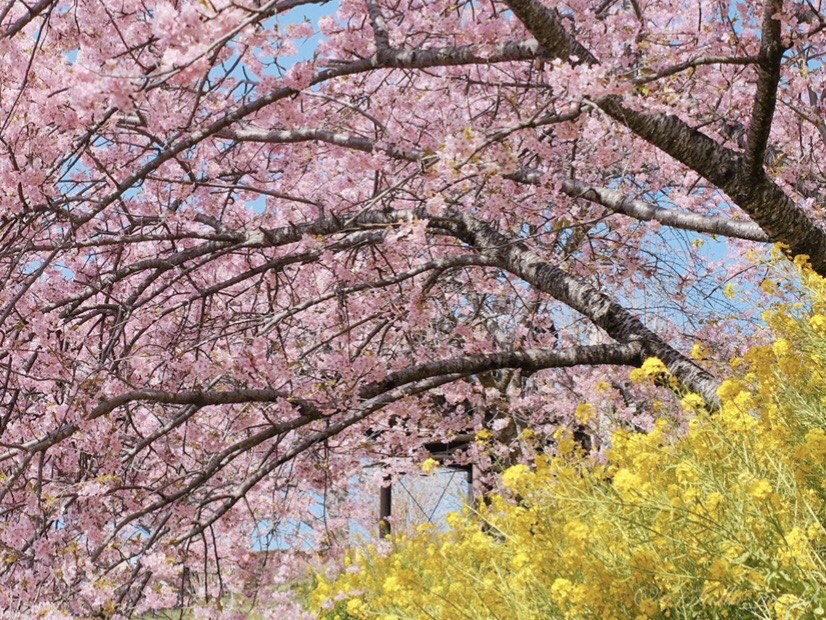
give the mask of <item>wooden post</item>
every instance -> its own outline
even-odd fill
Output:
[[[467,493],[467,502],[469,506],[473,506],[474,498],[473,488],[474,476],[474,467],[472,463],[465,466],[466,470],[468,490]]]
[[[379,514],[379,536],[382,540],[391,534],[391,526],[390,519],[392,511],[392,488],[390,478],[386,476],[385,481],[385,485],[381,487],[380,491]]]

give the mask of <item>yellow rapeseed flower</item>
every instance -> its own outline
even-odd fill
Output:
[[[622,468],[616,472],[614,476],[613,485],[616,490],[623,496],[630,496],[639,494],[643,486],[643,482],[640,476],[626,468]]]
[[[772,493],[772,485],[767,479],[761,479],[752,483],[752,484],[749,490],[749,494],[754,501],[762,501],[768,499]]]
[[[696,360],[701,361],[708,359],[708,352],[706,348],[701,344],[698,343],[693,345],[691,353],[692,358]]]
[[[695,393],[689,393],[682,398],[681,401],[685,409],[690,411],[695,410],[701,409],[705,407],[705,400],[699,395]]]
[[[776,341],[772,346],[773,352],[779,357],[783,356],[788,355],[792,352],[792,347],[790,342],[786,338],[781,338]]]
[[[773,331],[773,344],[754,346],[731,363],[736,370],[718,389],[721,405],[714,411],[697,395],[678,392],[687,413],[676,411],[677,400],[659,397],[665,420],[685,416],[675,424],[659,420],[650,434],[618,429],[597,458],[576,449],[570,429],[562,427],[555,434],[556,448],[538,457],[533,468],[525,464],[509,466],[500,477],[508,492],[486,496],[488,501],[446,518],[449,529],[423,528],[414,536],[394,538],[391,553],[370,548],[350,556],[349,567],[331,581],[319,575],[310,605],[321,620],[421,618],[451,620],[460,617],[482,620],[577,620],[589,618],[818,618],[826,604],[822,586],[826,581],[826,331],[826,280],[804,273],[812,291],[805,307],[777,307],[765,314]],[[640,382],[668,377],[665,365],[651,358],[633,373]],[[596,411],[594,404],[576,408],[580,424]],[[481,435],[493,455],[496,438]],[[815,317],[804,316],[808,307],[817,309]]]
[[[507,469],[502,475],[502,480],[505,486],[510,489],[515,489],[531,474],[529,467],[523,464],[517,464]]]
[[[826,332],[826,317],[822,314],[814,314],[809,320],[809,324],[812,329],[818,333],[822,333]]]
[[[575,413],[575,418],[579,423],[584,425],[589,423],[595,416],[595,410],[594,406],[589,403],[585,403],[577,406]]]

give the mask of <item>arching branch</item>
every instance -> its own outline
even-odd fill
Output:
[[[719,216],[705,216],[688,211],[662,208],[627,196],[617,190],[589,185],[573,179],[566,179],[563,183],[563,191],[573,197],[578,197],[601,205],[615,212],[643,221],[656,221],[673,228],[760,242],[766,242],[770,239],[755,222],[739,221]]]
[[[303,399],[297,399],[288,393],[280,390],[259,389],[234,389],[207,391],[199,390],[172,391],[150,390],[136,390],[105,400],[95,407],[89,415],[89,419],[95,419],[111,413],[117,408],[132,402],[143,402],[204,407],[208,406],[251,403],[269,403],[285,401],[295,407],[304,415],[312,419],[323,417],[323,413],[319,410],[315,404]]]
[[[502,268],[514,274],[585,316],[616,340],[623,343],[640,343],[644,356],[660,358],[675,376],[692,390],[703,396],[706,401],[714,407],[719,400],[716,393],[719,383],[715,378],[650,330],[636,317],[605,294],[540,257],[518,240],[497,232],[485,223],[465,215],[456,214],[453,222],[439,221],[436,226],[445,228],[486,256],[497,259]]]
[[[520,369],[530,372],[546,369],[587,365],[591,366],[612,365],[636,366],[642,363],[642,347],[638,342],[623,344],[570,347],[556,350],[540,349],[528,349],[459,357],[431,362],[410,367],[390,374],[380,382],[366,385],[360,389],[359,394],[364,398],[374,397],[388,390],[433,376],[452,374],[469,375],[499,369]]]
[[[585,184],[573,179],[564,179],[560,189],[570,197],[581,198],[599,204],[616,212],[641,221],[656,221],[671,227],[703,233],[763,242],[769,241],[768,236],[754,222],[740,222],[719,216],[706,216],[682,210],[666,209],[649,205],[642,201],[629,198],[615,190]],[[405,150],[391,144],[382,144],[368,138],[344,133],[317,129],[304,129],[268,131],[256,129],[223,130],[219,136],[242,142],[253,142],[275,144],[285,144],[309,141],[318,141],[368,153],[379,151],[394,159],[417,163],[431,157],[436,160],[437,155],[430,155],[418,150]],[[519,128],[531,128],[572,119],[578,117],[579,111],[565,115],[547,115],[541,119],[524,123]],[[539,183],[539,175],[525,170],[505,175],[508,179],[521,183],[534,184]],[[499,130],[496,136],[511,131]]]

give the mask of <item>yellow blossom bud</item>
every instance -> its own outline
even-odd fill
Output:
[[[774,343],[772,347],[773,352],[779,357],[783,356],[788,355],[792,352],[792,348],[790,343],[786,338],[781,338]]]
[[[754,482],[749,489],[749,496],[755,501],[761,501],[769,498],[772,493],[772,486],[768,480],[764,479],[761,479]]]
[[[820,314],[816,314],[810,318],[809,323],[810,327],[815,331],[819,333],[823,333],[826,332],[826,316]]]
[[[705,402],[702,397],[695,393],[689,393],[680,400],[684,408],[689,411],[694,410],[698,410],[704,408]]]
[[[439,466],[439,462],[432,458],[428,458],[422,463],[421,468],[425,474],[429,474]]]
[[[708,356],[708,352],[702,344],[697,343],[693,345],[691,353],[692,358],[699,361],[705,360]]]
[[[575,414],[575,419],[581,424],[588,424],[595,416],[595,410],[593,406],[589,403],[580,404],[576,409]]]
[[[802,254],[794,257],[793,261],[795,266],[799,269],[803,269],[810,268],[811,266],[808,255]]]
[[[517,464],[507,469],[502,475],[502,480],[505,486],[510,489],[514,489],[531,474],[530,470],[525,464]]]

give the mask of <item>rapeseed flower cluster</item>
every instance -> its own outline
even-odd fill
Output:
[[[346,569],[333,579],[320,578],[311,600],[322,618],[333,620],[579,619],[724,618],[826,618],[826,317],[826,284],[799,261],[798,266],[811,293],[805,305],[775,307],[765,315],[777,338],[771,343],[753,348],[733,364],[737,373],[721,384],[719,410],[710,411],[699,396],[687,393],[681,401],[691,419],[684,434],[660,420],[649,434],[616,431],[608,457],[598,461],[561,435],[557,453],[538,457],[533,466],[515,465],[502,473],[503,490],[481,507],[451,516],[447,533],[423,527],[417,536],[394,539],[391,553],[378,553],[373,547],[352,552]],[[659,360],[649,360],[635,374],[635,380],[662,380],[667,371]],[[586,418],[590,411],[583,407],[576,415]]]

